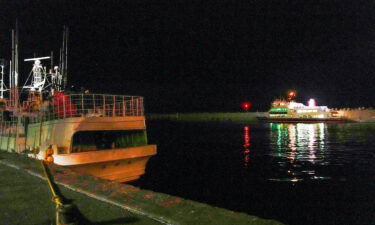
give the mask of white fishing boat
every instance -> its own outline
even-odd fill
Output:
[[[24,154],[33,158],[46,160],[52,163],[70,168],[75,171],[111,180],[126,182],[138,179],[145,171],[146,165],[151,156],[156,155],[156,146],[147,144],[147,138],[143,102],[143,97],[137,96],[111,95],[84,93],[70,93],[65,90],[67,78],[67,56],[68,30],[64,28],[63,45],[60,54],[60,64],[48,70],[41,62],[51,59],[51,68],[53,64],[52,56],[25,59],[34,63],[26,84],[19,88],[18,83],[18,33],[13,30],[12,59],[9,64],[9,87],[5,85],[6,63],[2,63],[1,67],[0,108],[1,113],[0,124],[0,150]],[[23,90],[22,95],[19,89]]]

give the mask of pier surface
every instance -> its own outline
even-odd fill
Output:
[[[87,224],[101,225],[126,224],[217,224],[282,225],[278,222],[273,220],[267,220],[245,214],[239,213],[168,195],[140,189],[133,186],[100,179],[75,173],[65,168],[50,164],[49,169],[64,196],[68,199],[72,199],[87,220]],[[40,162],[36,160],[12,153],[0,152],[0,224],[9,225],[17,224],[46,225],[54,224],[55,216],[55,206],[51,199],[51,194],[43,173]]]
[[[36,225],[46,225],[55,224],[55,206],[51,199],[51,194],[46,181],[19,170],[0,163],[0,171],[1,175],[0,182],[0,224],[5,225],[25,224]],[[161,223],[147,217],[131,213],[121,208],[105,202],[92,198],[80,193],[61,187],[62,194],[69,199],[74,199],[74,202],[78,207],[83,215],[85,215],[91,223],[96,225],[117,224],[131,224],[144,225],[148,224],[152,225]]]

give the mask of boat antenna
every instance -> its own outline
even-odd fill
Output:
[[[13,28],[11,33],[12,35],[12,50],[11,61],[9,77],[9,85],[10,91],[9,95],[10,103],[12,106],[13,94],[13,81],[15,58],[15,36],[15,32]]]
[[[65,54],[64,56],[65,52],[65,25],[63,28],[63,34],[62,47],[60,49],[60,61],[61,67],[60,65],[60,70],[62,74],[64,80],[65,74]],[[64,89],[63,87],[62,89]]]
[[[15,88],[18,88],[18,76],[19,72],[18,57],[19,59],[18,52],[18,20],[16,20],[16,24],[15,37],[15,67],[14,82]]]
[[[68,41],[69,31],[68,27],[64,26],[63,27],[63,32],[62,45],[59,52],[59,66],[54,68],[59,70],[54,72],[57,73],[58,73],[58,84],[57,89],[60,91],[66,90],[65,89],[67,85],[67,75],[68,71],[67,67],[68,63],[67,57],[68,59]]]
[[[51,51],[51,57],[50,55],[51,59],[51,63],[50,66],[52,70],[54,66],[53,65],[53,51]]]
[[[63,75],[63,85],[62,89],[65,90],[67,83],[68,65],[68,46],[69,32],[69,28],[65,26],[64,25],[63,40]]]
[[[63,83],[61,89],[64,90],[65,90],[67,82],[67,65],[68,39],[68,35],[69,31],[67,27],[65,26],[63,26],[63,33],[62,48],[60,48],[60,70],[62,74],[63,79]]]
[[[10,77],[10,103],[12,107],[17,108],[18,106],[18,56],[18,20],[16,20],[16,30],[12,29],[12,58],[10,71],[11,71],[9,75]]]

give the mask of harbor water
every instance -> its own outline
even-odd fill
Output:
[[[147,122],[149,141],[158,145],[158,154],[149,161],[145,175],[133,184],[140,187],[181,197],[265,218],[275,219],[290,225],[308,224],[375,224],[375,123],[315,124],[282,124],[218,122],[185,122],[156,120]]]

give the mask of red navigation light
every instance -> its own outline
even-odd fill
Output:
[[[243,102],[241,106],[243,107],[241,108],[245,111],[248,111],[250,108],[252,104],[250,103],[252,102]]]
[[[297,92],[294,90],[289,90],[287,94],[287,97],[289,101],[291,101],[295,99],[297,95]]]

